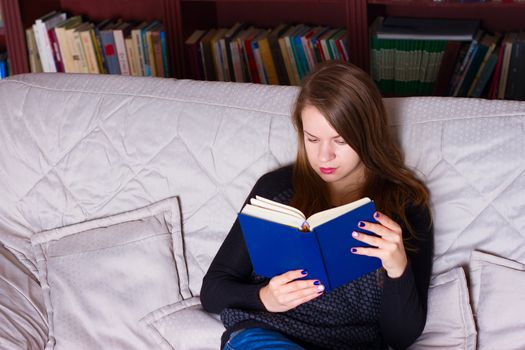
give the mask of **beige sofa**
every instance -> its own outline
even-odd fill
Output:
[[[94,75],[39,74],[14,76],[0,83],[0,298],[0,348],[13,349],[151,349],[217,349],[223,329],[217,315],[210,315],[201,310],[198,297],[202,278],[253,184],[261,174],[293,161],[296,148],[294,131],[289,116],[298,88],[288,87]],[[525,306],[525,198],[525,102],[423,97],[417,98],[385,99],[393,132],[398,136],[410,167],[415,169],[431,190],[435,232],[435,250],[427,326],[413,349],[525,349],[523,310]]]

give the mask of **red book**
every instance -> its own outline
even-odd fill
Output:
[[[455,64],[461,46],[461,42],[457,41],[449,41],[446,46],[434,86],[432,94],[436,96],[445,96],[447,93],[448,86],[454,72]]]
[[[48,34],[53,53],[53,59],[54,59],[57,70],[57,72],[65,72],[64,67],[60,52],[59,44],[53,27],[52,29],[48,29]]]
[[[254,38],[258,36],[259,32],[260,31],[255,31],[257,32],[252,33],[249,37],[244,40],[243,44],[244,50],[250,73],[251,79],[253,83],[261,83],[255,59],[251,46],[251,42]]]
[[[498,60],[495,69],[487,97],[491,99],[495,99],[497,96],[497,92],[499,84],[501,73],[501,68],[503,59],[504,51],[505,46],[504,45],[502,41],[500,48],[498,56]]]

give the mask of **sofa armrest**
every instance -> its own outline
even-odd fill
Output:
[[[44,305],[42,291],[40,286],[34,277],[17,259],[10,251],[0,244],[0,348],[5,349],[43,349],[47,343],[48,335],[48,329],[47,317]]]

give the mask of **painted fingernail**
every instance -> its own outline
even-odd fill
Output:
[[[314,280],[314,285],[320,285],[320,281],[316,280],[315,282]]]
[[[365,223],[362,221],[361,220],[358,224],[359,227],[365,227]]]
[[[357,251],[357,249],[355,248],[351,248],[351,252],[354,253],[358,252]]]
[[[379,212],[375,212],[374,216],[375,218],[379,218],[380,217],[380,213]]]
[[[353,231],[352,234],[353,237],[358,237],[359,235],[359,233],[355,231]]]
[[[308,271],[306,270],[302,270],[301,273],[303,275],[307,275],[308,273]]]
[[[325,289],[326,288],[322,285],[318,285],[320,286],[317,286],[317,291],[320,292],[324,291]]]

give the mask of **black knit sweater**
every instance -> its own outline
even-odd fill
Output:
[[[238,220],[234,224],[212,263],[203,281],[201,292],[201,301],[205,310],[220,314],[226,329],[222,339],[222,347],[232,332],[243,328],[256,327],[278,330],[307,349],[381,349],[389,346],[395,349],[407,348],[420,334],[425,326],[428,287],[430,278],[433,247],[433,239],[429,211],[412,207],[405,210],[408,218],[420,238],[412,243],[417,246],[417,253],[407,252],[409,263],[403,275],[396,279],[389,278],[382,269],[377,270],[286,312],[272,313],[266,310],[259,297],[259,290],[268,283],[268,279],[255,275],[251,263]],[[288,166],[265,175],[257,182],[248,198],[258,195],[287,204],[292,199],[292,167]]]

